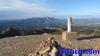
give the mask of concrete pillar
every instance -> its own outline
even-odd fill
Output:
[[[67,21],[67,31],[62,32],[62,40],[67,41],[74,40],[78,37],[78,33],[77,32],[73,32],[71,31],[72,21],[72,17],[70,15],[67,19],[68,23]]]
[[[77,34],[79,33],[75,32],[68,32],[64,31],[63,33],[62,31],[62,40],[66,41],[75,40],[77,38]]]
[[[70,15],[67,19],[67,32],[71,32],[71,28],[72,22],[72,17]]]

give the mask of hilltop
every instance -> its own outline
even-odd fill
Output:
[[[42,35],[37,35],[23,36],[12,37],[0,39],[0,56],[26,56],[30,53],[36,50],[37,48],[38,46],[39,48],[40,43],[44,41],[49,37],[47,36],[51,36],[49,35],[44,35],[46,34]],[[100,37],[98,36],[99,37],[94,36],[96,37],[91,37],[84,35],[80,35],[77,41],[71,41],[71,44],[63,42],[61,39],[61,35],[50,35],[54,37],[57,42],[58,40],[58,44],[59,42],[63,47],[72,48],[77,48],[77,47],[81,49],[91,49],[95,47],[98,42],[99,44],[100,40]]]

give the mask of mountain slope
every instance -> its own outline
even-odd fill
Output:
[[[53,28],[57,27],[60,27],[64,25],[65,25],[66,21],[61,19],[58,19],[50,17],[32,17],[34,18],[30,18],[21,20],[12,20],[0,21],[0,27],[2,30],[2,27],[9,27],[7,26],[13,27],[19,29],[34,29],[32,28],[41,29],[47,27],[51,27],[49,28],[55,27]]]

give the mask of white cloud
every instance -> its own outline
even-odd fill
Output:
[[[14,11],[20,11],[26,13],[30,15],[35,15],[46,16],[51,15],[54,16],[52,15],[57,14],[55,13],[56,9],[50,8],[48,6],[42,5],[43,4],[36,2],[38,1],[42,1],[40,0],[34,0],[31,2],[30,2],[23,0],[0,0],[0,11],[4,10],[2,11],[6,10],[4,11],[8,11],[11,10],[9,11],[14,10],[12,11],[16,10]]]

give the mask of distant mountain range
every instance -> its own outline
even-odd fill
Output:
[[[19,29],[40,29],[48,27],[49,28],[56,28],[61,27],[66,25],[66,20],[62,19],[58,19],[51,17],[35,17],[26,19],[18,20],[4,20],[0,21],[0,29],[6,28],[7,27],[11,27]]]
[[[59,19],[51,17],[34,17],[25,19],[17,20],[1,20],[0,23],[0,29],[6,28],[7,27],[11,27],[19,29],[40,29],[48,27],[49,28],[57,28],[62,27],[67,25],[67,20],[65,19]],[[92,18],[90,19],[73,19],[73,25],[82,25],[80,26],[92,25],[97,26],[95,25],[100,25],[100,19]]]

